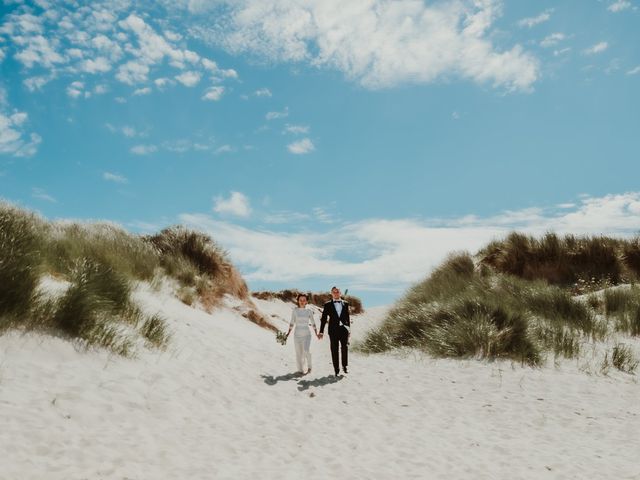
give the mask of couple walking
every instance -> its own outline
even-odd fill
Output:
[[[303,374],[305,361],[307,366],[307,374],[311,372],[312,364],[310,349],[311,337],[310,327],[312,327],[318,340],[323,340],[325,325],[329,322],[328,330],[332,359],[335,375],[339,375],[340,356],[342,361],[343,372],[348,374],[348,348],[350,333],[350,325],[349,304],[340,298],[340,291],[335,285],[331,290],[332,299],[324,304],[321,318],[320,331],[318,332],[312,311],[306,308],[308,300],[307,294],[299,294],[297,298],[298,307],[293,309],[287,338],[295,327],[294,340],[298,373]]]

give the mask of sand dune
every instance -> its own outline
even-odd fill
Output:
[[[135,361],[112,356],[103,351],[80,352],[64,339],[34,334],[9,333],[0,338],[0,478],[4,480],[41,479],[98,479],[339,478],[610,479],[640,478],[640,388],[637,377],[613,371],[610,376],[587,375],[576,362],[565,362],[554,368],[532,369],[506,362],[436,360],[414,353],[367,356],[352,354],[349,376],[333,378],[327,339],[313,342],[314,370],[311,375],[296,378],[293,345],[277,345],[273,333],[252,324],[235,311],[232,302],[210,314],[186,306],[170,296],[142,286],[135,296],[150,312],[161,311],[169,320],[174,334],[167,352],[142,351]],[[255,303],[275,324],[285,329],[291,306],[279,301]],[[374,309],[355,319],[353,331],[356,339],[381,318],[385,309]]]

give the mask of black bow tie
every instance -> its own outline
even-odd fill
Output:
[[[333,303],[341,303],[341,301],[337,300],[339,301],[335,301],[334,299]]]

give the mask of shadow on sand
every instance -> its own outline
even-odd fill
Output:
[[[338,376],[329,375],[321,378],[317,378],[313,380],[304,380],[300,378],[304,375],[297,373],[291,373],[283,375],[275,377],[271,375],[262,375],[264,383],[271,386],[275,385],[279,382],[285,381],[298,380],[298,390],[303,391],[307,390],[311,387],[319,387],[336,383],[344,378],[342,375]]]
[[[298,391],[304,391],[312,387],[319,387],[327,385],[336,383],[345,378],[341,375],[339,376],[329,375],[324,377],[311,380],[300,380],[298,383]]]
[[[265,384],[270,385],[276,385],[278,382],[285,381],[295,380],[301,378],[302,374],[295,372],[275,377],[271,375],[264,375],[260,376],[263,378]]]

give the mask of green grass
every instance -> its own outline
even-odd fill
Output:
[[[629,346],[619,343],[612,348],[611,353],[607,352],[602,362],[601,369],[602,373],[607,374],[609,370],[612,366],[621,371],[627,373],[634,373],[640,363],[636,358],[632,350]]]
[[[136,281],[153,281],[163,273],[177,280],[182,290],[192,292],[191,303],[199,297],[206,306],[212,307],[227,293],[245,298],[248,293],[244,280],[228,260],[225,252],[207,235],[180,227],[167,229],[154,236],[140,236],[128,233],[118,226],[106,223],[89,224],[62,222],[51,223],[29,212],[0,202],[0,332],[9,328],[36,329],[60,333],[87,346],[101,346],[119,354],[133,355],[139,338],[158,348],[166,348],[170,338],[165,320],[158,316],[146,317],[131,301],[131,291]],[[37,286],[43,273],[70,282],[69,288],[56,300],[38,294]]]
[[[604,308],[606,316],[614,320],[617,330],[633,336],[640,336],[640,287],[635,285],[628,288],[618,288],[614,290],[606,290],[604,293]]]
[[[539,364],[547,351],[566,357],[574,357],[579,353],[581,341],[585,338],[601,338],[605,334],[588,305],[576,300],[566,291],[540,280],[532,281],[482,268],[475,269],[472,257],[467,253],[451,256],[425,280],[412,287],[390,312],[380,328],[370,333],[358,348],[366,352],[379,352],[400,347],[418,348],[436,356],[453,357],[509,358],[530,364]]]
[[[580,237],[569,235],[562,237],[549,233],[539,238],[516,233],[512,233],[503,240],[493,242],[479,252],[480,262],[491,267],[498,272],[514,275],[527,280],[544,280],[551,284],[575,288],[578,294],[640,278],[640,241],[616,239],[602,236]]]
[[[16,317],[25,315],[29,310],[39,280],[42,249],[42,238],[41,231],[44,225],[36,216],[4,204],[0,204],[0,331],[10,325]]]

